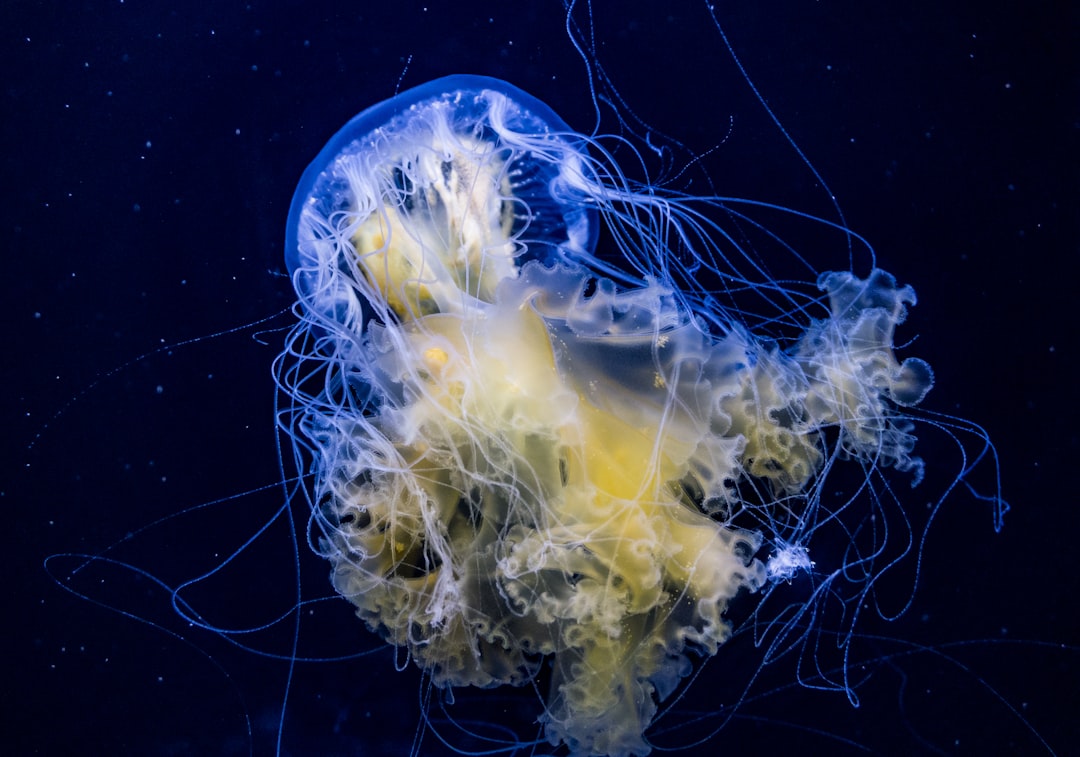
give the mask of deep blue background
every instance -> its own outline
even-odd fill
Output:
[[[242,495],[138,535],[109,554],[175,585],[218,563],[280,504],[270,367],[290,318],[283,314],[259,327],[152,352],[271,316],[292,302],[282,251],[285,216],[297,177],[333,132],[356,112],[402,88],[453,72],[503,77],[545,101],[573,127],[590,132],[595,122],[584,67],[567,39],[561,2],[276,2],[175,4],[116,2],[5,3],[0,11],[4,198],[0,207],[7,342],[2,370],[5,641],[0,751],[12,754],[271,754],[287,668],[182,623],[150,581],[99,563],[72,586],[139,618],[125,617],[63,592],[42,566],[48,554],[98,551],[162,516],[230,495]],[[851,227],[874,242],[882,265],[917,288],[920,300],[902,337],[919,334],[912,352],[930,361],[940,380],[926,406],[982,422],[998,446],[1011,514],[995,536],[987,509],[964,495],[949,501],[928,540],[915,607],[897,624],[866,619],[864,633],[919,640],[937,650],[882,664],[855,711],[840,696],[784,689],[747,705],[714,744],[723,749],[810,754],[1009,753],[1077,753],[1078,655],[1079,642],[1077,335],[1078,15],[1070,3],[819,2],[786,0],[719,7],[718,16],[755,84],[834,191]],[[704,161],[718,191],[829,214],[824,194],[753,98],[700,2],[596,2],[595,55],[626,101],[623,108],[700,155],[721,143]],[[319,604],[300,653],[315,657],[376,650],[346,663],[301,663],[288,701],[285,754],[404,754],[413,740],[422,693],[415,670],[400,672],[338,601]],[[221,627],[270,621],[288,605],[295,569],[288,531],[280,521],[216,588],[191,594]],[[731,703],[721,681],[754,669],[751,647],[723,650],[704,672],[718,683],[695,687],[693,706],[705,711]],[[326,568],[302,550],[305,597],[327,595]],[[940,438],[920,448],[931,467],[953,471],[956,456]],[[288,655],[290,624],[242,640]],[[914,508],[929,498],[934,476],[910,497]],[[488,720],[514,702],[488,698]],[[49,565],[60,576],[77,564],[63,557]],[[429,735],[419,753],[448,753]],[[902,648],[882,642],[879,657]]]

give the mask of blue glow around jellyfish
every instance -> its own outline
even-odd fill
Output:
[[[440,687],[543,686],[537,714],[547,740],[582,755],[645,755],[652,749],[647,734],[660,709],[702,660],[718,654],[733,632],[729,608],[751,606],[743,621],[763,628],[765,656],[809,639],[816,606],[827,598],[856,609],[884,567],[857,526],[883,507],[870,482],[875,471],[894,467],[917,481],[922,471],[906,409],[919,403],[934,382],[925,361],[894,356],[894,332],[916,295],[882,270],[818,272],[780,243],[805,279],[781,281],[740,229],[755,230],[751,203],[636,184],[625,176],[614,155],[634,154],[627,143],[574,134],[547,106],[502,80],[455,75],[415,88],[359,114],[332,139],[304,174],[290,209],[286,252],[300,318],[276,367],[278,382],[290,400],[279,421],[292,440],[319,551],[331,561],[333,584],[371,631],[402,650]],[[815,587],[800,603],[765,614],[773,589],[809,571]],[[842,465],[861,472],[864,492],[837,498],[823,484]],[[846,552],[817,554],[817,537],[823,532],[847,535]],[[836,229],[842,245],[859,242],[848,230]]]

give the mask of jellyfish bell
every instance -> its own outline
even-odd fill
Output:
[[[591,210],[560,203],[546,191],[555,171],[574,171],[574,134],[546,105],[513,86],[480,76],[451,76],[428,83],[365,110],[349,122],[327,144],[301,177],[289,214],[285,238],[295,241],[286,250],[286,265],[302,290],[319,287],[316,242],[324,237],[320,224],[345,212],[369,221],[364,227],[351,230],[375,251],[382,247],[380,235],[399,234],[393,255],[361,259],[366,271],[398,314],[415,303],[421,292],[396,290],[394,278],[414,278],[413,266],[426,266],[425,275],[436,279],[412,284],[425,287],[423,299],[431,304],[464,292],[473,297],[492,298],[494,284],[509,274],[514,253],[511,227],[520,211],[509,199],[526,206],[531,217],[553,237],[565,237],[564,243],[582,250],[595,244],[595,219]],[[388,179],[407,206],[344,207],[345,202],[377,202]],[[502,153],[487,154],[494,148],[489,135],[496,130],[502,135],[521,135],[521,143],[505,142]],[[533,148],[558,152],[545,160],[521,161],[521,153]],[[447,239],[416,238],[408,242],[401,236],[411,232],[447,233]],[[444,259],[420,260],[417,256],[443,247],[447,254]],[[405,222],[423,213],[429,218],[425,228]],[[562,139],[529,139],[530,135],[561,134]],[[421,182],[421,192],[412,183]]]
[[[697,197],[628,180],[602,140],[575,133],[544,104],[505,82],[480,76],[452,76],[425,84],[364,111],[336,134],[302,176],[287,224],[287,265],[297,294],[297,322],[275,368],[288,402],[278,421],[292,441],[320,552],[331,562],[333,584],[371,631],[408,654],[437,687],[548,685],[539,719],[549,741],[576,754],[643,755],[652,750],[646,734],[659,709],[701,660],[718,654],[732,632],[728,606],[811,567],[824,474],[841,462],[919,472],[913,437],[903,409],[918,404],[934,382],[926,362],[894,356],[893,334],[915,295],[883,271],[824,273],[810,286],[778,285],[717,221],[729,212],[721,198]],[[786,347],[751,330],[738,299],[748,290],[769,302],[795,332]]]

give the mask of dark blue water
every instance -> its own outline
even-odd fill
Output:
[[[380,3],[258,2],[205,9],[129,2],[9,3],[0,12],[4,148],[2,222],[7,344],[2,370],[5,633],[2,752],[41,755],[272,754],[286,697],[283,754],[407,755],[417,732],[425,693],[418,672],[380,647],[340,601],[315,604],[296,656],[315,658],[368,654],[339,662],[284,662],[265,653],[293,656],[291,618],[260,633],[224,638],[179,620],[168,592],[146,576],[99,560],[69,584],[91,602],[56,586],[80,562],[54,554],[99,554],[148,571],[170,588],[220,563],[281,506],[270,365],[282,342],[292,296],[283,256],[285,218],[297,178],[329,137],[356,112],[404,88],[454,72],[505,78],[546,102],[574,128],[590,133],[597,120],[582,59],[570,44],[559,2]],[[920,299],[899,339],[934,367],[938,382],[924,406],[981,422],[997,446],[1010,514],[997,535],[987,506],[960,492],[942,509],[926,541],[915,602],[902,620],[886,624],[868,609],[857,654],[874,670],[855,710],[843,695],[800,689],[789,664],[768,669],[711,747],[806,754],[1069,754],[1077,751],[1078,563],[1076,286],[1079,87],[1077,13],[1063,4],[1007,7],[788,2],[716,9],[723,28],[759,91],[834,193],[848,225],[873,242],[882,265],[916,289]],[[695,155],[705,155],[675,186],[704,192],[706,170],[717,193],[761,199],[837,219],[827,195],[760,106],[701,3],[597,2],[585,56],[611,79],[623,100],[598,114],[605,131],[650,129],[674,143],[671,177]],[[219,628],[270,623],[290,606],[299,568],[304,598],[330,596],[325,565],[298,548],[283,518],[236,562],[232,581],[203,583],[183,595]],[[748,639],[714,658],[679,707],[679,714],[724,712],[761,659]],[[956,445],[932,434],[920,450],[929,467],[926,483],[899,496],[919,513],[960,466]],[[515,697],[466,693],[454,713],[491,735],[493,722],[519,722]],[[656,743],[680,747],[710,731],[659,723]],[[481,749],[433,705],[425,707],[459,747]],[[126,534],[156,520],[222,498],[230,498],[126,539]],[[911,567],[897,583],[886,613],[904,605]],[[416,753],[452,753],[428,732]],[[263,318],[262,326],[211,336]]]

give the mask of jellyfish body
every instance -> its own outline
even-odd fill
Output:
[[[540,717],[552,744],[566,743],[574,754],[643,755],[650,750],[644,731],[698,658],[714,655],[732,632],[724,614],[734,599],[806,568],[821,472],[830,458],[852,459],[917,471],[913,436],[897,407],[917,404],[933,382],[925,362],[893,357],[893,332],[915,295],[882,271],[827,273],[816,280],[823,297],[773,291],[779,319],[799,330],[785,347],[750,331],[743,311],[722,307],[711,288],[748,289],[734,246],[694,203],[719,204],[631,183],[597,141],[574,133],[545,105],[501,80],[456,75],[410,90],[360,114],[334,137],[303,176],[290,211],[287,254],[300,319],[277,366],[278,382],[291,400],[281,418],[306,477],[319,548],[333,564],[332,583],[372,631],[408,652],[438,686],[523,685],[550,664],[550,692]]]

